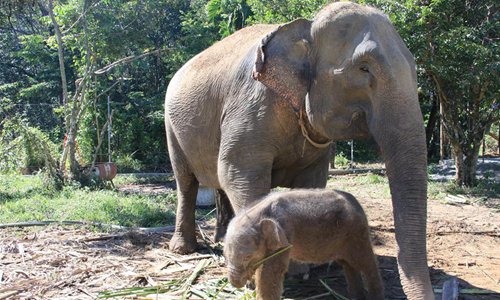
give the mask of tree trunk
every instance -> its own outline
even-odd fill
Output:
[[[440,134],[439,144],[440,146],[440,161],[442,161],[446,158],[445,147],[445,138],[446,140],[444,125],[444,115],[443,102],[441,98],[439,102],[440,104],[440,130],[439,128]]]
[[[53,0],[48,0],[48,5],[47,10],[53,25],[57,43],[58,54],[60,71],[62,91],[62,101],[64,108],[64,120],[67,133],[70,128],[70,123],[68,111],[68,88],[65,69],[62,36],[59,25],[55,19],[54,10]],[[64,172],[66,168],[66,162],[68,154],[68,149],[65,145],[60,161],[60,169]],[[68,136],[65,137],[68,138]]]
[[[457,173],[460,173],[460,177],[458,178],[457,183],[461,186],[471,187],[476,185],[476,175],[478,156],[478,152],[476,153],[470,153],[461,160],[461,166],[457,165],[457,169]],[[458,172],[459,168],[461,172]]]
[[[65,174],[67,178],[72,179],[79,177],[80,170],[80,166],[76,158],[77,147],[76,140],[79,124],[82,114],[87,107],[84,103],[88,77],[90,76],[92,65],[90,59],[90,51],[88,41],[87,22],[85,13],[85,9],[89,4],[88,0],[84,2],[83,22],[84,26],[84,44],[87,60],[85,73],[83,78],[77,80],[75,84],[75,91],[71,101],[68,96],[68,88],[64,64],[62,34],[54,14],[54,9],[53,0],[48,0],[48,10],[54,29],[57,41],[63,93],[63,99],[65,115],[65,126],[66,128],[65,143],[60,161],[60,169],[62,174]],[[69,158],[69,172],[66,174],[66,163]]]
[[[336,147],[336,142],[333,142],[330,147],[330,169],[335,169],[335,165]]]
[[[459,186],[472,187],[476,185],[477,181],[476,173],[479,153],[480,147],[480,139],[479,142],[475,140],[472,144],[472,148],[464,151],[461,147],[460,143],[452,143],[454,156],[455,156],[456,174],[456,181]]]
[[[54,31],[56,36],[57,45],[60,70],[62,90],[62,101],[65,108],[66,108],[68,99],[68,89],[65,69],[64,60],[63,47],[62,36],[59,25],[55,18],[54,11],[53,0],[48,0],[48,10],[50,18],[54,27]],[[65,126],[69,126],[68,122]]]
[[[439,143],[439,137],[440,133],[439,130],[434,130],[430,144],[430,148],[428,148],[428,157],[430,158],[434,158],[438,156],[439,155],[438,150],[439,152],[439,148],[435,145]]]
[[[438,102],[436,98],[437,97],[433,97],[432,106],[426,128],[426,140],[427,148],[430,149],[432,148],[431,141],[435,130],[436,124],[438,120],[438,108],[439,110]]]

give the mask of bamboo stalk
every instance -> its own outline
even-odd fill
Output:
[[[293,247],[293,245],[290,245],[279,249],[273,253],[256,262],[253,266],[255,269],[262,265],[264,262],[276,256],[285,252]]]

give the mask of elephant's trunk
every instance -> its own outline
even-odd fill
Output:
[[[410,110],[404,111],[394,111],[401,107],[401,100],[398,105],[392,104],[382,108],[383,115],[372,119],[371,130],[382,151],[385,162],[392,197],[394,221],[397,243],[399,248],[397,256],[400,276],[404,291],[409,299],[434,299],[427,266],[426,241],[427,193],[427,156],[425,134],[423,122],[416,95],[402,106]]]

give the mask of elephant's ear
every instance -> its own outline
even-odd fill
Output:
[[[267,250],[276,250],[280,248],[285,247],[289,245],[288,241],[281,226],[272,219],[262,219],[260,223],[261,232],[263,236],[266,243]]]
[[[261,40],[261,44],[257,48],[256,58],[252,75],[253,79],[258,80],[281,96],[291,104],[295,111],[299,111],[303,107],[304,99],[309,89],[311,64],[310,59],[311,40],[310,35],[311,22],[304,19],[299,19],[280,26]]]

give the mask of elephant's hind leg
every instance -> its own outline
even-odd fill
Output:
[[[361,274],[359,271],[354,268],[351,264],[344,260],[339,260],[338,263],[342,266],[348,286],[348,290],[350,295],[352,299],[361,300],[365,299],[365,296]]]
[[[171,251],[183,254],[194,252],[197,248],[197,244],[195,232],[195,212],[196,198],[199,185],[198,181],[190,169],[186,159],[174,135],[167,129],[169,154],[176,180],[177,186],[177,200],[176,221],[175,232],[170,242],[169,247]]]
[[[217,219],[215,231],[214,241],[217,242],[221,241],[225,235],[229,223],[232,218],[235,215],[228,197],[224,191],[219,188],[216,193],[216,209]]]
[[[369,233],[367,231],[360,234],[360,238],[352,241],[346,248],[350,251],[344,258],[346,265],[343,265],[350,291],[358,298],[362,296],[363,285],[367,290],[366,299],[375,300],[384,300],[384,292],[383,283],[378,269],[378,265],[371,244],[369,237]],[[364,283],[360,282],[361,277]]]

